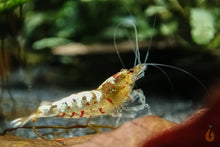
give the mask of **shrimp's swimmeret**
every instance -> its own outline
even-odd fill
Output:
[[[128,70],[123,68],[121,71],[110,77],[100,85],[97,89],[89,91],[85,91],[73,94],[58,101],[40,106],[35,112],[28,117],[19,118],[11,122],[15,127],[22,126],[28,122],[29,120],[36,121],[37,118],[44,117],[52,117],[75,118],[82,118],[80,117],[89,118],[96,116],[105,115],[110,115],[114,116],[117,112],[117,110],[126,100],[130,99],[129,94],[132,92],[135,82],[139,79],[144,76],[144,72],[146,69],[146,64],[139,64],[133,68]]]

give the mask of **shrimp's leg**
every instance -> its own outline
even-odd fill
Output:
[[[113,130],[117,128],[112,126],[106,125],[92,124],[87,124],[88,127],[92,129],[98,133],[102,133],[103,132],[99,129],[97,128],[105,128],[112,129]]]
[[[102,133],[101,129],[100,131],[96,126],[93,125],[95,124],[87,124],[89,128],[90,128],[96,132],[98,133]]]
[[[142,90],[140,89],[136,89],[138,90],[133,90],[129,96],[132,99],[128,99],[123,105],[123,110],[119,113],[123,115],[122,116],[118,118],[116,122],[116,126],[118,126],[123,123],[123,122],[128,121],[132,119],[137,118],[138,115],[139,117],[147,114],[151,114],[151,110],[149,105],[146,103],[146,99]],[[133,103],[139,103],[135,105]],[[132,106],[129,106],[130,105]]]
[[[134,90],[130,93],[129,97],[132,99],[128,99],[123,105],[123,110],[128,111],[139,111],[145,109],[143,108],[147,108],[151,107],[146,103],[146,97],[144,95],[143,91],[140,89],[136,89],[138,90]],[[137,103],[135,102],[140,103],[134,106],[129,106],[130,104],[135,103]]]
[[[144,95],[143,91],[140,89],[136,89],[138,90],[133,90],[130,95],[131,99],[129,102],[130,103],[134,103],[135,101],[139,101],[137,102],[141,104],[139,104],[134,106],[126,106],[129,105],[128,102],[125,103],[123,107],[123,110],[128,111],[137,111],[135,112],[145,109],[149,109],[149,113],[151,113],[150,107],[146,102],[146,97]]]
[[[43,140],[48,141],[55,141],[56,144],[57,142],[60,146],[60,144],[64,145],[63,142],[64,141],[53,139],[55,140],[49,139],[48,139],[44,137],[38,133],[35,126],[33,126],[32,129],[37,136]]]

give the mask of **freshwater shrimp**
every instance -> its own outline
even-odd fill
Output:
[[[20,127],[25,125],[29,121],[36,122],[37,118],[46,117],[51,117],[72,118],[88,118],[105,115],[109,115],[117,117],[121,117],[122,115],[120,110],[136,111],[140,110],[144,108],[149,108],[149,105],[145,101],[145,97],[141,89],[135,90],[133,89],[136,81],[143,77],[147,67],[146,63],[141,63],[139,57],[140,59],[140,54],[138,48],[135,51],[135,66],[130,69],[121,69],[121,71],[115,74],[107,79],[96,89],[88,91],[84,91],[70,95],[70,96],[65,97],[58,101],[41,104],[37,110],[29,116],[16,119],[10,123],[15,127]],[[139,101],[140,105],[130,107],[126,107],[127,103],[132,103],[138,99]],[[115,47],[117,54],[118,52],[117,45]],[[136,60],[140,63],[136,65]]]
[[[134,67],[128,70],[127,69],[123,69],[119,72],[110,77],[106,80],[95,90],[85,91],[73,94],[58,101],[52,102],[54,103],[44,104],[41,106],[33,113],[30,116],[16,119],[10,123],[15,127],[21,126],[25,125],[28,121],[32,120],[32,122],[35,122],[37,118],[44,117],[51,117],[74,118],[90,118],[95,116],[106,115],[113,115],[111,116],[117,115],[118,112],[117,109],[122,107],[123,103],[132,98],[131,94],[136,94],[132,91],[136,81],[144,76],[144,73],[146,69],[146,64],[139,64]]]

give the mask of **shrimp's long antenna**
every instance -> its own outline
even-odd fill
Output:
[[[117,46],[116,37],[117,31],[119,27],[121,24],[121,23],[117,25],[114,31],[114,46],[118,57],[124,69],[125,67],[125,65],[120,55],[119,50]]]
[[[197,78],[192,74],[188,72],[185,70],[181,69],[181,68],[170,65],[163,64],[157,63],[144,63],[148,66],[155,66],[153,67],[157,66],[161,66],[170,68],[178,70],[188,75],[194,79],[194,80],[198,82],[198,84],[202,86],[202,88],[206,91],[208,96],[210,95],[206,86]]]
[[[123,24],[129,24],[134,28],[135,38],[135,47],[134,51],[135,55],[134,65],[135,67],[138,61],[138,64],[141,64],[140,55],[138,43],[138,40],[137,29],[134,23],[132,22],[121,22],[123,23],[119,23],[116,27],[114,33],[114,46],[119,59],[123,67],[125,68],[125,65],[120,55],[119,50],[117,46],[116,36],[118,28]]]
[[[171,91],[174,92],[174,87],[172,82],[169,76],[162,68],[157,65],[150,65],[153,66],[161,71],[165,76],[168,81],[171,88]]]
[[[151,37],[150,40],[148,47],[147,52],[145,56],[144,63],[146,63],[149,56],[149,52],[151,45],[153,37]],[[157,15],[155,15],[153,25],[153,29],[155,29],[155,27]]]
[[[134,66],[136,66],[137,62],[140,64],[141,64],[140,55],[138,43],[138,40],[137,29],[134,23],[130,23],[133,27],[134,28],[135,38],[135,57]]]
[[[132,22],[129,23],[133,26],[135,35],[135,44],[134,55],[135,53],[134,67],[137,65],[137,61],[140,65],[141,63],[140,58],[140,54],[139,50],[138,41],[137,29],[136,25]],[[130,16],[133,17],[133,16],[129,8],[127,7],[126,6],[128,13],[129,11]]]

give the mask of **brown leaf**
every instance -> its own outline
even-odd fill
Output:
[[[220,119],[219,115],[220,109],[220,87],[211,95],[210,100],[211,100],[209,105],[208,105],[206,109],[202,109],[193,114],[190,118],[178,127],[170,129],[170,130],[161,134],[156,137],[146,141],[144,145],[144,146],[157,147],[165,146],[174,147],[178,146],[179,147],[211,147],[219,147],[220,145],[220,140],[219,135],[220,137]]]
[[[4,136],[0,136],[0,145],[3,147],[15,147],[13,146],[20,147],[45,147],[45,146],[49,147],[62,146],[62,144],[52,140],[50,141],[48,141],[40,139],[35,138],[33,139],[29,138],[25,138],[12,135],[6,135]],[[57,141],[61,140],[60,141],[64,142],[65,145],[71,145],[79,143],[81,143],[85,142],[93,136],[94,135],[87,135],[85,136],[80,137],[64,138],[56,139]]]
[[[73,147],[88,147],[86,146],[95,147],[101,146],[106,147],[118,146],[123,147],[134,147],[141,146],[146,139],[147,138],[151,139],[150,138],[155,135],[164,131],[172,127],[174,127],[178,126],[178,125],[171,122],[165,120],[159,117],[155,116],[151,115],[153,116],[147,116],[128,122],[124,124],[119,128],[111,132],[105,133],[98,135],[96,135],[90,140],[89,141],[79,145],[73,145]]]
[[[64,138],[56,139],[57,143],[55,141],[49,141],[38,139],[33,139],[25,138],[9,135],[4,136],[0,136],[0,144],[4,146],[5,147],[10,147],[16,145],[16,147],[21,147],[28,146],[35,147],[48,146],[46,147],[55,146],[59,146],[63,145],[57,142],[59,142],[63,142],[66,145],[80,147],[89,146],[93,147],[100,146],[110,147],[111,146],[120,146],[133,147],[140,146],[147,139],[145,138],[150,138],[156,134],[160,133],[164,131],[169,128],[177,125],[171,122],[165,120],[156,116],[145,116],[145,117],[134,120],[130,122],[128,122],[124,124],[119,128],[111,132],[103,133],[104,134],[88,135],[80,137]],[[78,144],[81,143],[83,144]]]

